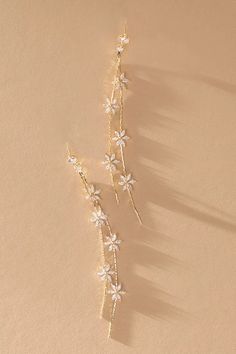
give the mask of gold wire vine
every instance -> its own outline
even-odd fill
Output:
[[[122,52],[117,52],[115,67],[115,71],[110,101],[112,102],[115,97],[115,87],[117,78],[121,75],[122,71],[121,70],[121,58]],[[123,85],[120,85],[119,90],[119,128],[121,132],[123,130],[124,106],[124,102]],[[132,208],[140,224],[142,224],[142,220],[139,212],[136,206],[131,189],[127,187],[127,191]],[[112,132],[111,125],[113,116],[111,112],[109,115],[109,154],[111,154],[113,150],[112,137]],[[122,169],[123,175],[127,176],[127,170],[125,158],[124,153],[124,149],[122,145],[120,145],[120,153],[122,165]],[[119,204],[119,198],[114,179],[114,175],[112,171],[110,171],[111,181],[117,202]],[[124,32],[122,36],[127,38],[126,28],[125,24]]]

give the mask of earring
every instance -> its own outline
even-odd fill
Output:
[[[108,295],[111,303],[111,309],[109,321],[109,326],[108,337],[111,337],[112,329],[112,325],[114,320],[118,302],[121,301],[123,295],[126,293],[123,289],[119,279],[118,260],[118,253],[121,241],[118,237],[116,233],[113,232],[109,219],[101,204],[101,190],[96,188],[95,186],[87,181],[86,173],[84,168],[76,156],[71,154],[69,147],[67,145],[68,155],[68,163],[72,165],[75,171],[79,176],[85,191],[86,198],[90,201],[93,209],[90,220],[96,227],[99,233],[101,245],[101,254],[102,262],[101,267],[98,273],[99,278],[104,282],[103,297],[101,309],[101,316],[103,316],[105,302]]]
[[[127,89],[129,80],[127,78],[125,74],[122,70],[121,63],[122,56],[129,41],[127,34],[125,29],[123,34],[118,37],[118,46],[116,47],[116,51],[114,67],[114,78],[112,82],[112,88],[110,96],[106,98],[104,105],[103,104],[105,112],[108,116],[109,143],[108,149],[108,153],[105,154],[105,159],[103,163],[105,167],[110,173],[111,182],[114,191],[117,204],[119,204],[119,198],[117,188],[117,184],[125,191],[127,192],[131,205],[137,217],[140,224],[142,224],[141,218],[134,201],[133,194],[133,186],[136,181],[128,170],[127,168],[124,150],[128,140],[131,139],[127,135],[124,126],[124,91]],[[118,184],[116,175],[117,171],[120,174]],[[120,159],[117,159],[117,153]]]

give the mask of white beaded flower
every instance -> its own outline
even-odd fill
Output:
[[[130,173],[127,175],[122,175],[120,176],[120,180],[119,185],[121,185],[122,186],[124,191],[127,190],[131,190],[133,185],[136,181],[133,179],[131,174]]]
[[[87,193],[86,198],[86,199],[90,199],[93,202],[95,202],[101,199],[100,195],[101,191],[102,190],[96,190],[94,186],[95,185],[89,185],[87,188],[88,195]]]
[[[112,280],[112,276],[115,272],[112,270],[110,265],[108,264],[106,264],[102,267],[101,267],[100,271],[97,273],[101,280],[104,281],[106,280],[107,281],[111,282]]]
[[[116,171],[117,167],[116,165],[119,163],[120,163],[120,161],[116,159],[116,157],[114,153],[110,155],[109,154],[105,154],[105,160],[101,163],[104,164],[106,169],[112,172],[115,171]]]
[[[118,103],[117,105],[117,100],[115,99],[111,100],[108,98],[106,98],[106,102],[103,104],[105,111],[105,113],[110,113],[114,115],[118,109],[119,107]]]
[[[121,242],[122,241],[118,239],[116,234],[112,234],[112,235],[106,237],[106,242],[105,240],[104,244],[108,249],[108,251],[117,251],[119,250],[119,246]]]
[[[120,301],[122,299],[122,295],[124,295],[126,293],[122,288],[121,284],[115,285],[116,284],[111,284],[111,289],[108,290],[108,293],[111,294],[112,300],[114,301],[118,301],[116,300]]]
[[[117,54],[121,54],[124,50],[124,47],[121,45],[119,45],[116,49]]]
[[[78,161],[76,157],[74,156],[69,156],[67,161],[69,161],[67,162],[73,165],[75,165],[77,162]]]
[[[126,141],[130,138],[126,135],[125,130],[121,130],[123,131],[115,131],[115,136],[111,139],[116,142],[116,145],[121,146],[125,146],[126,142]]]
[[[124,45],[129,43],[129,39],[126,34],[119,36],[119,42]]]
[[[115,89],[121,89],[125,87],[126,88],[129,81],[125,76],[124,72],[123,74],[122,72],[119,77],[116,77],[112,83],[114,85]]]
[[[105,223],[107,219],[107,215],[103,213],[103,212],[99,207],[99,209],[93,212],[92,211],[92,216],[90,220],[90,221],[94,223],[96,227],[100,227],[105,224]]]

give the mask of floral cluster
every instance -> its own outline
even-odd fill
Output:
[[[105,265],[100,268],[99,272],[97,273],[100,278],[102,281],[106,281],[110,283],[110,289],[107,290],[108,294],[111,294],[112,300],[115,301],[120,301],[125,293],[126,292],[122,289],[122,285],[120,283],[116,284],[112,282],[112,277],[115,273],[115,272],[110,265],[111,264],[106,263]]]
[[[96,188],[96,186],[88,183],[85,176],[84,168],[76,157],[71,154],[68,158],[68,163],[72,165],[77,173],[79,173],[85,188],[86,198],[92,202],[94,209],[91,215],[90,220],[103,234],[103,228],[109,231],[109,235],[105,235],[102,239],[104,249],[105,249],[115,257],[116,257],[116,252],[119,251],[119,246],[121,241],[116,234],[112,233],[108,221],[108,217],[103,210],[100,203],[101,197],[101,190]],[[113,267],[106,261],[97,274],[101,280],[106,281],[109,285],[107,292],[109,295],[110,293],[112,301],[120,301],[125,292],[122,288],[121,284],[118,281],[117,264],[113,262]],[[113,172],[119,162],[119,161],[115,159],[115,155],[114,154],[110,156],[106,154],[106,159],[105,164],[107,169]]]
[[[126,34],[122,34],[124,35],[120,35],[118,39],[118,46],[116,47],[116,51],[119,56],[124,50],[126,44],[127,45],[129,43],[129,39]]]
[[[98,273],[97,273],[101,280],[109,283],[109,288],[107,292],[109,294],[111,294],[111,297],[113,301],[121,300],[123,294],[124,296],[125,292],[122,288],[121,284],[117,282],[114,282],[113,278],[112,278],[115,274],[116,276],[116,271],[114,271],[112,266],[108,263],[105,263],[100,269]],[[118,238],[116,234],[112,234],[108,236],[106,236],[106,240],[104,243],[105,246],[108,250],[108,252],[113,252],[119,251],[119,246],[122,240],[118,239]]]

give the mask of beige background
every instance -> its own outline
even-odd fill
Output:
[[[149,354],[235,354],[236,310],[235,306],[236,290],[235,280],[236,268],[236,178],[236,117],[235,26],[236,4],[231,0],[100,1],[53,0],[49,1],[1,0],[0,5],[0,117],[1,185],[0,208],[1,231],[0,288],[0,354],[115,354],[126,353]],[[126,197],[122,199],[122,207],[116,207],[109,183],[109,177],[100,164],[106,150],[107,126],[102,106],[114,43],[126,18],[132,43],[124,58],[125,68],[131,81],[126,107],[127,127],[132,139],[127,149],[129,165],[137,180],[135,196],[146,226],[140,228],[127,203]],[[95,275],[100,257],[100,249],[96,231],[89,221],[89,205],[82,195],[79,182],[71,168],[66,163],[66,144],[67,140],[81,154],[88,168],[90,180],[99,183],[104,189],[104,204],[111,217],[112,223],[124,241],[120,259],[121,275],[128,293],[119,310],[114,329],[115,340],[107,341],[107,321],[99,319],[102,288]]]

